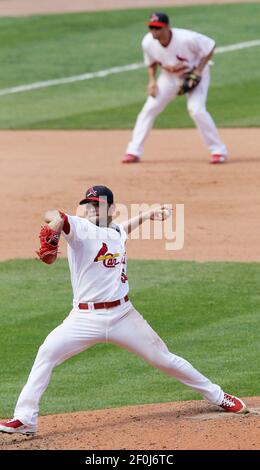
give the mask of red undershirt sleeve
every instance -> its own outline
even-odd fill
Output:
[[[67,215],[61,211],[59,211],[60,215],[64,222],[63,229],[64,232],[67,236],[70,232],[70,223],[69,223]]]

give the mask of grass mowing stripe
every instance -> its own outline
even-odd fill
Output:
[[[104,70],[97,71],[97,72],[81,74],[82,75],[68,77],[59,79],[50,80],[23,85],[11,88],[5,89],[0,90],[0,96],[4,96],[6,95],[28,91],[60,85],[72,83],[79,81],[83,81],[92,79],[97,78],[101,78],[105,77],[109,75],[121,73],[128,71],[137,70],[145,66],[141,63],[137,63],[135,64],[129,64],[124,66],[120,66],[114,67]]]
[[[79,75],[57,79],[50,80],[38,82],[27,84],[5,89],[0,90],[0,96],[10,95],[11,94],[24,92],[61,85],[73,83],[80,81],[91,80],[91,79],[107,77],[109,75],[127,72],[140,69],[146,66],[142,63],[134,63],[126,65],[114,67],[99,71],[90,73],[86,73]],[[226,46],[218,47],[215,49],[215,53],[221,53],[230,52],[247,48],[255,47],[260,45],[260,41],[258,38],[257,40],[239,43]]]

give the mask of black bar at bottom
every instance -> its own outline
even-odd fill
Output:
[[[156,450],[151,451],[121,450],[97,450],[75,451],[71,450],[67,451],[41,451],[26,451],[22,450],[14,451],[2,451],[0,456],[1,464],[7,461],[9,466],[12,462],[21,465],[27,462],[31,463],[50,464],[58,464],[64,466],[83,466],[87,468],[91,466],[104,466],[108,468],[120,468],[127,465],[131,468],[140,467],[145,468],[165,466],[169,469],[182,468],[186,465],[195,465],[197,464],[204,465],[223,463],[236,463],[245,468],[250,464],[250,470],[253,468],[259,468],[260,458],[260,453],[258,450],[252,451],[227,451],[220,450],[208,451]]]

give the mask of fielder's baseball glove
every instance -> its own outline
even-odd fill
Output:
[[[40,248],[36,252],[40,260],[47,264],[52,264],[56,260],[58,252],[58,246],[60,235],[61,234],[54,230],[48,225],[46,225],[41,228],[39,235],[40,241]]]
[[[180,89],[178,93],[178,95],[182,95],[191,91],[198,85],[201,80],[201,76],[197,74],[193,71],[191,71],[183,75],[183,82]]]

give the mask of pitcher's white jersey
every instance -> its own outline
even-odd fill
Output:
[[[163,66],[175,66],[181,62],[189,66],[190,69],[197,66],[200,59],[210,53],[215,44],[214,40],[206,36],[196,32],[184,29],[176,28],[171,29],[172,37],[170,42],[167,47],[162,46],[158,40],[154,39],[151,33],[147,33],[143,39],[142,44],[144,55],[144,61],[147,66],[151,65],[156,62],[161,64]]]
[[[121,299],[128,293],[129,288],[126,273],[126,259],[125,246],[127,235],[122,225],[112,224],[113,228],[103,227],[99,227],[88,220],[75,216],[68,216],[68,221],[70,225],[70,232],[68,235],[62,232],[68,244],[68,259],[71,275],[71,280],[73,291],[73,302],[74,306],[81,302],[106,302]]]

